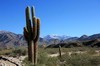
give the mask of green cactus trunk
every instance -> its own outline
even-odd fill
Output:
[[[34,58],[35,60],[34,55],[34,43],[35,42],[31,41],[29,47],[31,49],[27,49],[29,50],[29,55],[30,53],[29,58],[29,62],[30,60],[33,64],[34,62]]]
[[[34,7],[31,8],[32,14],[32,19],[31,21],[30,14],[30,7],[27,7],[26,10],[26,27],[24,27],[24,35],[26,42],[27,40],[28,46],[28,60],[32,62],[33,64],[37,64],[37,58],[38,50],[38,46],[37,42],[39,38],[40,30],[40,19],[36,18],[34,15]],[[32,24],[32,25],[31,26],[31,24]]]
[[[37,43],[34,43],[34,53],[35,51],[34,56],[35,60],[34,58],[34,63],[37,64],[37,59],[38,51],[38,47]]]

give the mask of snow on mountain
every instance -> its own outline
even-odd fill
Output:
[[[48,35],[44,37],[45,40],[49,40],[54,39],[64,40],[72,37],[64,35],[61,36],[54,34],[51,35]]]

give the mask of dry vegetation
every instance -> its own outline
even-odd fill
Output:
[[[60,58],[58,53],[59,52],[58,48],[49,48],[43,49],[45,48],[39,48],[39,53],[38,56],[39,54],[38,58],[38,62],[37,66],[99,66],[100,64],[100,49],[98,48],[84,47],[78,47],[74,48],[75,47],[71,48],[62,48],[62,57]],[[27,58],[23,61],[26,66],[34,66],[29,62],[27,60]],[[54,56],[50,57],[52,56],[49,56],[54,54],[58,54],[58,55]]]
[[[62,57],[60,59],[59,55],[59,51],[58,48],[39,48],[38,57],[38,64],[35,66],[100,66],[100,48],[83,47],[74,47],[72,48],[61,48],[62,53]],[[12,49],[1,49],[0,51],[0,55],[3,56],[10,56],[14,57],[27,56],[27,48],[14,48]],[[29,61],[28,63],[28,58],[26,57],[23,62],[25,65],[26,66],[33,66]],[[49,56],[51,55],[57,55],[55,56]]]

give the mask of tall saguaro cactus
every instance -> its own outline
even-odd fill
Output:
[[[39,38],[40,30],[40,19],[36,18],[34,15],[34,7],[31,8],[31,16],[33,17],[30,17],[30,9],[29,5],[26,9],[26,27],[24,27],[24,35],[26,42],[27,40],[28,46],[28,60],[32,62],[33,64],[37,64],[37,60],[38,48],[37,42]]]

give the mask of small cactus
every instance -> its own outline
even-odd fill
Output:
[[[61,54],[61,46],[59,44],[59,57],[61,58],[62,57]]]
[[[37,48],[38,50],[38,46],[37,42],[39,38],[40,32],[40,19],[36,18],[34,15],[34,7],[31,8],[32,16],[32,18],[30,18],[30,8],[29,5],[26,9],[26,27],[24,27],[24,35],[26,42],[27,40],[28,46],[28,60],[32,62],[33,64],[37,64],[37,57],[38,51]],[[31,19],[32,19],[32,20],[31,21]]]

